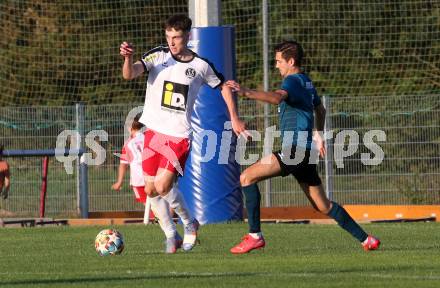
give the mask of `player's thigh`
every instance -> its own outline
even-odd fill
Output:
[[[177,175],[177,173],[169,170],[165,168],[160,168],[157,170],[157,174],[154,181],[154,186],[159,195],[166,195],[171,189],[175,182]]]
[[[247,186],[260,181],[273,177],[281,175],[281,168],[278,159],[273,155],[275,154],[271,154],[264,157],[243,171],[240,177],[240,181],[242,186]]]
[[[152,144],[154,138],[155,140],[155,136],[154,131],[150,130],[146,130],[144,133],[144,148],[142,154],[142,168],[144,175],[144,176],[148,176],[152,177],[156,175],[161,159],[161,154],[159,153],[155,150],[150,147]]]

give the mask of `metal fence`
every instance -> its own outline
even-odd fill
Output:
[[[438,152],[440,148],[440,94],[419,96],[406,96],[363,98],[325,98],[328,109],[327,128],[335,136],[328,141],[328,159],[320,161],[320,173],[330,196],[341,204],[440,204],[440,158]],[[106,161],[101,165],[88,167],[89,211],[122,211],[143,210],[142,206],[135,202],[127,180],[124,189],[120,192],[111,191],[110,187],[116,177],[119,160],[113,153],[120,151],[124,140],[124,123],[129,111],[141,103],[133,103],[126,105],[85,105],[84,114],[80,116],[85,135],[94,130],[104,130],[108,135],[108,140],[98,142],[106,150]],[[60,107],[16,107],[0,108],[0,142],[4,144],[7,150],[22,149],[46,149],[55,148],[58,135],[64,130],[78,130],[76,106]],[[42,159],[33,157],[7,157],[11,167],[12,183],[9,199],[0,201],[1,217],[38,216],[42,168]],[[78,216],[78,172],[73,168],[73,174],[67,174],[62,163],[52,156],[49,165],[48,186],[46,210],[46,216]],[[293,206],[308,205],[307,201],[293,177],[273,178],[269,185],[261,185],[264,203],[273,206]],[[374,158],[374,154],[364,143],[366,131],[380,130],[385,132],[386,141],[373,140],[384,151],[384,158],[379,165],[365,165],[362,161],[362,152]],[[256,103],[253,115],[242,114],[248,126],[264,135],[264,107]],[[349,145],[355,145],[355,139],[348,136],[338,143],[334,141],[341,132],[352,135],[351,130],[359,135],[358,149],[353,153],[348,153]],[[263,153],[261,142],[247,144],[247,153]],[[276,124],[277,115],[274,108],[269,115],[269,124]],[[341,151],[350,155],[337,161]],[[239,104],[248,108],[247,102]]]
[[[348,130],[347,137],[328,139],[328,158],[320,163],[319,168],[329,196],[343,204],[440,204],[439,177],[440,120],[438,71],[439,63],[439,1],[348,1],[223,0],[221,4],[222,25],[235,25],[236,41],[236,78],[247,87],[275,90],[280,80],[276,69],[272,69],[273,47],[283,39],[296,39],[302,43],[306,52],[305,70],[309,72],[319,92],[326,96],[328,130],[341,137]],[[116,177],[118,160],[113,154],[121,149],[124,139],[123,123],[131,108],[141,105],[139,96],[144,94],[145,84],[143,80],[127,82],[120,78],[121,60],[117,51],[121,41],[129,40],[136,44],[138,54],[164,42],[162,23],[170,14],[188,12],[187,0],[124,1],[123,10],[119,2],[93,1],[78,3],[74,1],[39,3],[31,0],[0,2],[1,11],[9,11],[0,19],[3,26],[0,49],[0,61],[3,65],[0,76],[0,142],[8,149],[55,149],[57,137],[63,130],[82,130],[84,135],[94,130],[105,130],[109,140],[98,142],[106,150],[106,161],[101,165],[88,167],[89,211],[141,210],[142,206],[135,203],[127,184],[122,192],[111,191],[110,186]],[[0,200],[0,216],[38,216],[41,179],[41,159],[33,157],[8,158],[12,171],[12,188],[8,200]],[[72,174],[66,174],[63,164],[53,157],[49,164],[49,178],[46,215],[79,215],[79,176],[76,168]],[[292,206],[309,204],[293,178],[286,177],[260,183],[264,206]],[[263,133],[266,127],[277,124],[276,107],[244,100],[240,104],[240,113],[248,123],[249,128]],[[374,140],[384,152],[384,158],[380,165],[364,165],[361,153],[374,156],[364,140],[369,130],[383,130],[387,141]],[[75,106],[4,107],[12,105],[51,105],[85,101],[84,112],[80,116]],[[334,158],[348,154],[354,135],[359,137],[358,149],[341,163]],[[247,144],[247,153],[264,153],[261,141]]]

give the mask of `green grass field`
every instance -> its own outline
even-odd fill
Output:
[[[265,250],[243,255],[230,255],[229,248],[239,240],[246,230],[246,223],[234,224],[208,225],[201,227],[201,244],[189,253],[179,252],[173,255],[163,255],[163,237],[158,225],[130,225],[114,227],[123,233],[126,243],[125,251],[119,256],[101,257],[95,252],[93,244],[96,235],[104,226],[84,227],[60,227],[6,228],[0,229],[0,287],[7,287],[376,287],[440,287],[440,223],[364,224],[365,229],[380,237],[383,244],[379,251],[365,253],[358,243],[336,225],[263,224],[267,245]]]

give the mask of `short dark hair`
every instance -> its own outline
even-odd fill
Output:
[[[182,31],[187,32],[191,31],[192,21],[187,15],[183,14],[178,14],[170,17],[166,20],[165,25],[165,30],[169,30],[173,28],[177,31]]]
[[[131,128],[135,130],[141,130],[144,126],[144,124],[139,121],[140,117],[141,117],[141,113],[137,114],[134,118],[131,126]]]
[[[292,58],[293,58],[295,62],[295,66],[301,66],[303,61],[304,53],[302,46],[296,41],[285,41],[275,46],[275,52],[281,52],[281,57],[287,61]]]

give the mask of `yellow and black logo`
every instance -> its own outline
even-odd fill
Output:
[[[163,91],[162,98],[162,104],[161,102],[162,107],[179,111],[186,111],[187,98],[188,94],[189,86],[187,85],[172,82],[168,81],[164,81]]]

